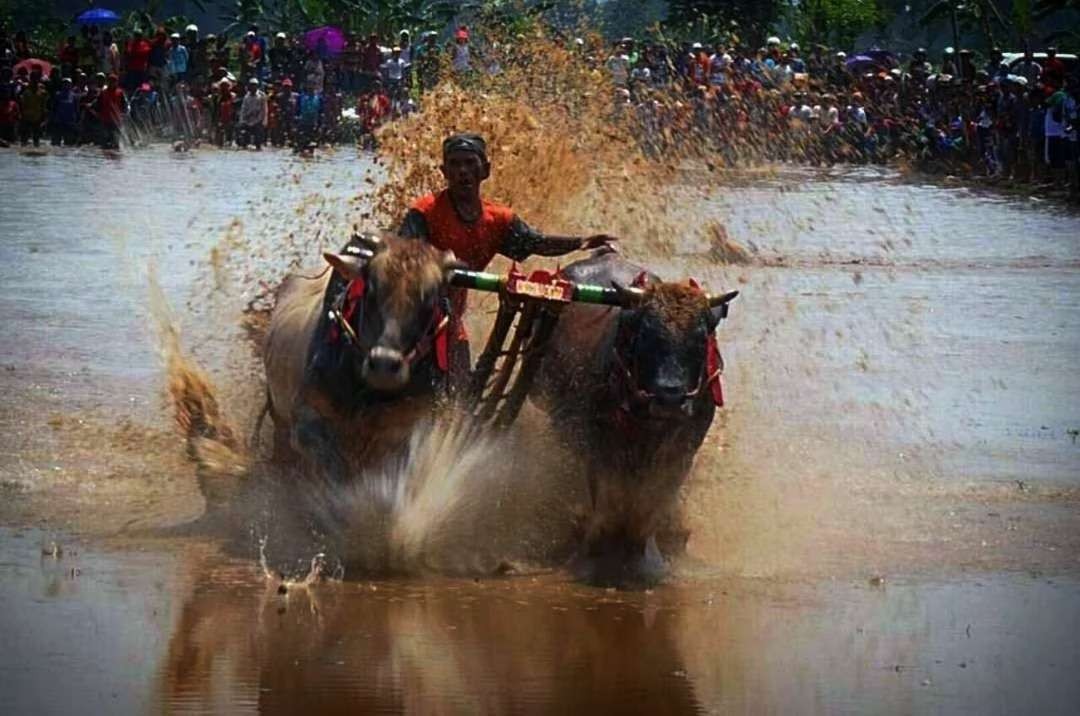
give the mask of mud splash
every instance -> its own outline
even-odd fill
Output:
[[[157,278],[155,266],[151,265],[148,270],[149,309],[158,330],[161,357],[164,365],[166,385],[176,427],[187,442],[188,454],[199,468],[201,489],[209,502],[217,503],[227,499],[235,490],[234,482],[246,475],[250,466],[250,457],[238,438],[235,430],[221,407],[214,387],[204,370],[183,350],[179,328]]]

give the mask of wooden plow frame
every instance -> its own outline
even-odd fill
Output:
[[[476,428],[499,431],[508,428],[517,417],[532,386],[562,310],[568,303],[579,302],[615,306],[622,306],[618,290],[611,288],[573,283],[564,279],[560,273],[538,270],[526,276],[515,264],[506,276],[470,271],[455,271],[450,280],[451,286],[499,293],[499,306],[493,328],[471,374],[462,402]]]

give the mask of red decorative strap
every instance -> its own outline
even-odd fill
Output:
[[[717,407],[722,407],[724,404],[724,399],[722,381],[723,362],[719,350],[715,335],[710,335],[707,341],[706,370],[709,383],[709,388],[714,402]]]
[[[437,310],[435,319],[437,328],[434,339],[435,354],[436,364],[440,372],[445,373],[449,372],[449,355],[450,321],[446,319],[441,310]]]

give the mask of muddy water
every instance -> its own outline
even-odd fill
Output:
[[[0,519],[12,528],[0,534],[0,631],[9,647],[0,658],[0,695],[17,712],[243,711],[348,710],[487,712],[607,709],[679,713],[698,711],[1074,712],[1080,705],[1076,682],[1080,612],[1080,374],[1080,218],[1046,206],[907,181],[889,173],[850,171],[827,175],[789,171],[729,179],[704,202],[671,206],[698,225],[714,219],[752,256],[748,264],[717,266],[703,237],[678,239],[676,256],[649,256],[631,236],[625,250],[665,273],[744,291],[721,333],[729,405],[703,448],[682,504],[691,540],[669,583],[648,593],[610,593],[571,584],[539,543],[566,528],[581,492],[557,448],[530,434],[509,443],[544,468],[491,477],[486,465],[505,461],[507,444],[472,457],[484,496],[450,522],[421,564],[457,574],[507,560],[523,574],[502,580],[420,576],[372,582],[354,568],[345,581],[278,588],[257,566],[259,539],[267,541],[270,560],[297,566],[326,543],[285,529],[286,516],[256,504],[224,530],[205,522],[167,539],[154,530],[192,523],[204,512],[199,486],[165,403],[156,325],[165,309],[151,305],[147,274],[152,264],[185,349],[205,368],[237,429],[245,433],[258,398],[258,368],[244,339],[240,311],[264,281],[340,242],[378,171],[369,160],[346,154],[303,163],[281,154],[173,154],[152,149],[112,161],[91,155],[0,156],[5,240],[0,246],[0,430]],[[41,554],[54,539],[66,548],[58,557]],[[542,420],[528,413],[523,424],[541,434]]]

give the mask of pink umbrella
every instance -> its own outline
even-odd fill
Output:
[[[46,60],[34,58],[28,58],[15,64],[12,71],[17,75],[21,68],[25,68],[28,74],[33,74],[35,67],[39,68],[43,77],[48,77],[52,69],[52,64]]]
[[[325,26],[308,31],[303,36],[303,44],[307,49],[328,55],[336,55],[341,53],[347,44],[345,34],[341,29],[330,26]]]

